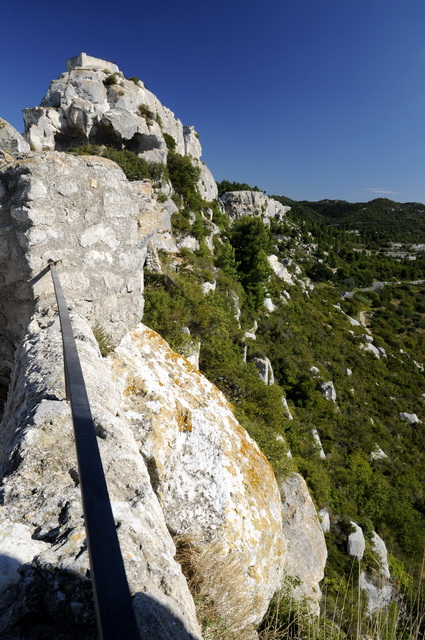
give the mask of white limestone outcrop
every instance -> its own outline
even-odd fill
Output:
[[[366,545],[364,536],[362,528],[354,522],[350,522],[351,526],[355,529],[353,532],[349,534],[347,542],[347,549],[348,555],[352,556],[358,560],[362,559],[365,551]]]
[[[195,165],[199,167],[201,174],[199,185],[201,196],[209,202],[217,197],[217,187],[209,169],[199,161],[202,149],[194,128],[184,126],[171,110],[163,106],[157,97],[145,87],[141,80],[126,78],[115,64],[82,53],[67,61],[66,72],[51,82],[49,89],[40,106],[24,110],[25,137],[35,150],[54,150],[61,151],[87,144],[110,145],[117,148],[127,149],[141,155],[148,160],[165,163],[168,152],[164,134],[171,136],[175,141],[177,153],[193,157]]]
[[[241,191],[227,192],[220,196],[219,200],[224,210],[232,221],[236,220],[244,216],[259,216],[266,222],[271,218],[277,218],[282,219],[290,208],[283,205],[260,191],[252,191]]]
[[[282,504],[283,532],[287,543],[287,553],[285,565],[285,573],[292,577],[300,579],[300,584],[292,591],[296,600],[309,599],[311,611],[318,614],[321,592],[318,584],[323,578],[327,555],[326,543],[320,521],[307,487],[305,480],[298,473],[292,473],[280,485]]]
[[[393,588],[390,582],[390,572],[388,562],[388,555],[386,545],[376,532],[373,532],[371,542],[372,550],[378,558],[379,562],[379,566],[373,570],[367,572],[363,571],[360,576],[360,587],[367,592],[368,600],[368,613],[371,614],[378,610],[386,608],[390,603],[393,592]]]

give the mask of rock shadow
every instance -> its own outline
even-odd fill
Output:
[[[21,564],[18,559],[2,554],[0,558],[0,637],[4,640],[69,640],[98,640],[91,581],[72,572],[49,565],[37,565],[37,556],[32,564]],[[183,621],[179,618],[167,607],[151,596],[139,591],[132,599],[139,631],[140,640],[200,640],[188,631]]]

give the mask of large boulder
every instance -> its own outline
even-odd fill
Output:
[[[209,554],[215,565],[214,573],[203,575],[204,588],[229,626],[246,626],[260,621],[273,594],[280,587],[286,547],[282,533],[282,522],[279,492],[271,467],[256,445],[237,422],[225,397],[185,359],[172,351],[161,337],[147,328],[140,327],[124,338],[114,354],[114,366],[120,377],[116,380],[125,400],[126,416],[131,423],[135,439],[146,463],[169,529],[177,536],[184,536],[203,552]],[[228,566],[232,567],[230,585]]]

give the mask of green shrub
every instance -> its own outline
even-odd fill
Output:
[[[175,138],[169,134],[164,132],[163,136],[167,146],[167,149],[170,151],[175,152],[177,144]]]
[[[109,75],[105,78],[104,83],[105,85],[110,86],[117,84],[118,80],[119,77],[117,73],[114,73]]]

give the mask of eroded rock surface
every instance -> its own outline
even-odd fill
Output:
[[[283,533],[287,544],[287,553],[285,565],[285,573],[296,580],[293,595],[298,600],[305,598],[309,599],[312,612],[318,613],[319,602],[321,595],[319,584],[323,578],[327,555],[326,543],[320,521],[307,487],[305,480],[298,473],[292,473],[286,480],[280,483],[280,490],[282,502]]]
[[[90,319],[92,325],[99,324],[116,340],[120,339],[127,329],[140,321],[143,311],[143,267],[149,234],[142,234],[138,226],[140,211],[138,199],[122,171],[116,164],[106,159],[92,156],[75,157],[65,153],[28,154],[0,172],[0,294],[1,298],[0,333],[0,381],[6,384],[11,371],[15,347],[33,311],[35,298],[52,304],[54,298],[51,278],[39,278],[47,268],[48,260],[61,261],[61,280],[65,295],[82,315]]]
[[[170,109],[164,107],[156,96],[145,87],[144,83],[136,78],[126,79],[117,66],[109,62],[82,54],[67,61],[67,71],[51,83],[49,89],[40,106],[24,110],[25,137],[36,151],[51,150],[64,151],[71,147],[77,147],[88,144],[107,145],[120,149],[127,149],[141,155],[148,160],[165,163],[168,152],[164,133],[174,139],[176,153],[191,156],[201,172],[199,187],[201,196],[209,202],[217,197],[217,187],[209,169],[199,161],[202,151],[198,136],[193,127],[183,125]]]
[[[114,365],[126,404],[126,418],[131,421],[135,439],[146,462],[169,528],[175,534],[188,536],[204,549],[210,547],[218,563],[217,570],[209,588],[217,602],[224,618],[230,620],[240,614],[229,606],[228,595],[217,593],[216,584],[220,584],[220,573],[230,561],[234,563],[234,588],[244,593],[244,607],[249,611],[246,622],[260,622],[273,592],[280,586],[285,549],[282,531],[279,493],[271,467],[256,445],[236,421],[224,396],[185,359],[171,351],[166,342],[151,330],[141,327],[131,332],[120,344],[114,356]]]
[[[53,638],[96,638],[90,583],[86,578],[89,566],[86,544],[70,409],[64,398],[62,347],[58,317],[40,308],[32,318],[25,337],[17,353],[9,397],[0,431],[1,470],[0,547],[2,575],[0,586],[0,629],[2,637],[17,638],[23,624],[39,624],[45,634],[50,628]],[[117,416],[120,400],[110,365],[102,359],[88,323],[74,311],[72,319],[91,404],[98,440],[128,579],[138,617],[148,608],[149,616],[144,618],[141,637],[171,640],[177,637],[189,640],[200,637],[193,601],[179,565],[174,561],[175,549],[130,426],[123,416]]]
[[[291,207],[286,207],[277,201],[269,197],[262,192],[254,191],[235,191],[233,192],[227,192],[220,196],[220,202],[226,212],[232,221],[236,220],[244,216],[251,215],[259,216],[265,220],[276,217],[282,218]]]

